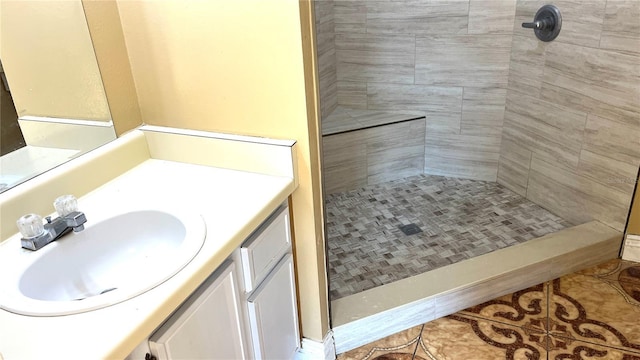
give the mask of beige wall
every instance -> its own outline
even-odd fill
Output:
[[[578,2],[566,0],[553,1],[562,12],[563,20],[562,31],[557,39],[548,43],[539,42],[531,32],[520,28],[520,23],[531,20],[539,7],[547,2],[542,0],[519,0],[517,4],[503,133],[498,182],[521,194],[566,219],[577,223],[597,219],[618,230],[624,230],[640,160],[640,32],[638,24],[640,17],[640,2],[615,0]]]
[[[82,0],[86,19],[105,90],[115,130],[118,136],[140,125],[142,121],[134,82],[132,74],[116,1],[92,0]]]
[[[303,336],[320,341],[328,330],[328,310],[322,225],[321,196],[319,189],[317,129],[313,118],[308,124],[301,31],[301,15],[310,13],[299,8],[311,5],[294,1],[238,1],[234,0],[154,2],[117,1],[143,121],[148,124],[297,140],[300,186],[292,195],[295,229],[295,241]]]
[[[111,117],[100,75],[80,0],[17,1],[9,0],[1,0],[0,5],[1,28],[0,33],[0,56],[7,74],[18,116],[38,116],[73,119],[109,121]]]
[[[640,235],[640,190],[638,184],[636,184],[635,196],[633,202],[629,219],[629,225],[628,223],[627,233],[633,234]]]

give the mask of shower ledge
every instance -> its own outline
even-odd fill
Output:
[[[506,294],[514,292],[618,257],[622,240],[622,233],[597,221],[586,223],[516,245],[431,271],[336,300],[331,302],[333,331],[337,353],[341,353],[401,331],[442,317]]]

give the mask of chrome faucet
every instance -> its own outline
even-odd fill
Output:
[[[77,210],[77,199],[71,195],[65,195],[58,198],[54,201],[54,206],[59,216],[53,219],[50,216],[46,217],[46,223],[44,224],[41,216],[34,214],[27,214],[18,219],[17,224],[22,235],[21,242],[23,248],[35,251],[60,238],[71,231],[76,232],[84,230],[84,224],[87,220],[85,214]]]

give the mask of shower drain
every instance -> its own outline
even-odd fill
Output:
[[[416,224],[412,223],[411,224],[403,225],[399,226],[399,229],[407,236],[416,234],[422,232],[422,231]]]

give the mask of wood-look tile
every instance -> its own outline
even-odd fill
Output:
[[[427,117],[434,115],[456,115],[460,116],[462,104],[462,88],[458,87],[442,87],[419,85],[387,84],[378,83],[369,83],[367,86],[367,98],[368,108],[387,111],[401,111],[405,113],[426,113]]]
[[[481,88],[465,87],[463,93],[461,130],[461,134],[470,135],[501,135],[506,99],[507,90],[503,88]]]
[[[510,90],[507,95],[507,100],[503,128],[504,133],[529,150],[540,155],[556,160],[572,168],[577,168],[586,120],[586,114],[574,111],[570,109],[520,93]]]
[[[333,11],[333,6],[334,0],[314,0],[315,19],[316,25],[325,23],[329,21],[333,21],[334,15],[333,16],[334,9]]]
[[[316,28],[316,44],[317,52],[319,56],[327,52],[332,51],[335,53],[335,41],[334,24],[333,19],[325,22],[318,24]],[[321,66],[324,64],[320,61],[319,64]]]
[[[321,82],[320,93],[320,102],[321,120],[325,119],[327,115],[328,116],[336,109],[338,105],[337,100],[337,82],[331,82],[328,84]]]
[[[426,124],[427,133],[430,134],[440,133],[447,134],[460,134],[461,122],[461,113],[454,112],[450,113],[439,113],[431,112],[426,118],[427,121]]]
[[[511,56],[509,72],[508,86],[509,90],[515,90],[538,98],[541,90],[544,71],[544,67],[545,51],[547,43],[539,41],[536,37],[524,36],[524,34],[514,34],[511,49]]]
[[[583,223],[595,218],[613,228],[619,230],[624,229],[631,195],[611,187],[603,185],[587,177],[578,174],[547,159],[541,159],[534,151],[531,163],[527,194],[527,198],[542,206],[572,223]]]
[[[366,0],[358,1],[360,0],[334,0],[333,8],[334,12],[335,32],[338,33],[350,34],[357,33],[366,33]]]
[[[505,186],[511,190],[525,197],[528,183],[529,169],[532,153],[528,150],[516,142],[510,137],[506,135],[502,137],[499,164],[497,178],[497,182]]]
[[[572,274],[553,281],[550,287],[549,310],[549,321],[556,326],[551,328],[554,337],[565,340],[569,343],[576,341],[586,342],[603,346],[612,347],[635,354],[640,358],[640,322],[636,321],[640,318],[640,285],[632,283],[621,283],[616,276],[601,276],[597,277],[578,274]],[[640,264],[636,268],[640,272]]]
[[[411,360],[416,349],[420,336],[423,325],[420,325],[376,341],[350,351],[338,355],[336,360],[354,360],[377,359],[386,359]],[[385,358],[385,355],[390,356]]]
[[[500,136],[492,136],[454,135],[442,134],[427,134],[425,144],[425,174],[448,176],[490,181],[496,181],[500,147]]]
[[[323,172],[325,192],[329,194],[336,192],[349,190],[360,187],[365,186],[367,181],[366,147],[361,134],[357,132],[339,134],[323,137]]]
[[[625,162],[620,161],[616,158],[612,158],[605,156],[583,149],[580,154],[579,165],[577,169],[577,174],[590,178],[599,183],[631,195],[635,188],[638,171],[639,159],[633,165]]]
[[[342,81],[337,81],[337,91],[338,105],[344,106],[357,109],[367,109],[367,84],[364,82]]]
[[[602,35],[600,41],[600,48],[640,53],[640,2],[636,0],[608,0],[606,6]]]
[[[323,117],[321,122],[322,130],[322,135],[327,135],[335,133],[354,129],[359,125],[358,123],[354,124],[353,118],[349,114],[347,108],[337,106],[327,117]]]
[[[454,34],[467,33],[469,5],[468,0],[408,0],[404,1],[366,1],[367,33],[386,34]]]
[[[415,84],[458,86],[489,87],[506,87],[508,79],[509,63],[511,48],[511,35],[498,35],[449,35],[416,37],[415,78]]]
[[[365,130],[367,147],[368,184],[373,184],[420,174],[423,172],[424,164],[425,120],[423,119],[373,128]]]
[[[513,29],[513,25],[515,17],[516,0],[495,0],[491,1],[481,0],[471,0],[469,4],[469,15],[468,34],[475,34],[498,33],[511,33]]]
[[[543,344],[536,342],[534,338],[537,333],[529,333],[524,329],[517,327],[458,314],[454,314],[425,324],[415,358],[422,359],[537,359],[546,359],[546,350]]]
[[[544,80],[541,93],[541,98],[552,102],[606,118],[617,119],[633,124],[640,124],[640,85],[640,56],[627,54],[619,52],[558,43],[550,43],[547,48],[546,54]]]
[[[584,0],[580,1],[568,0],[559,0],[552,2],[561,10],[562,20],[562,28],[558,37],[553,42],[559,43],[559,42],[592,47],[598,47],[602,30],[606,1],[598,0]],[[521,27],[522,22],[531,22],[539,8],[550,2],[543,0],[517,0],[514,28],[514,34],[535,38],[534,32],[530,29],[526,29]]]
[[[349,109],[348,111],[352,118],[359,122],[362,127],[370,127],[394,123],[414,119],[421,116],[424,117],[424,114],[405,114],[401,112],[389,112],[374,110],[367,110]],[[424,134],[424,130],[420,131]]]
[[[583,149],[609,157],[633,165],[637,165],[640,158],[640,128],[640,124],[634,125],[619,121],[608,119],[589,114],[587,118],[583,145]]]
[[[413,84],[414,80],[415,55],[415,40],[413,36],[376,35],[366,34],[336,34],[336,40],[337,76],[339,81],[377,81]]]

